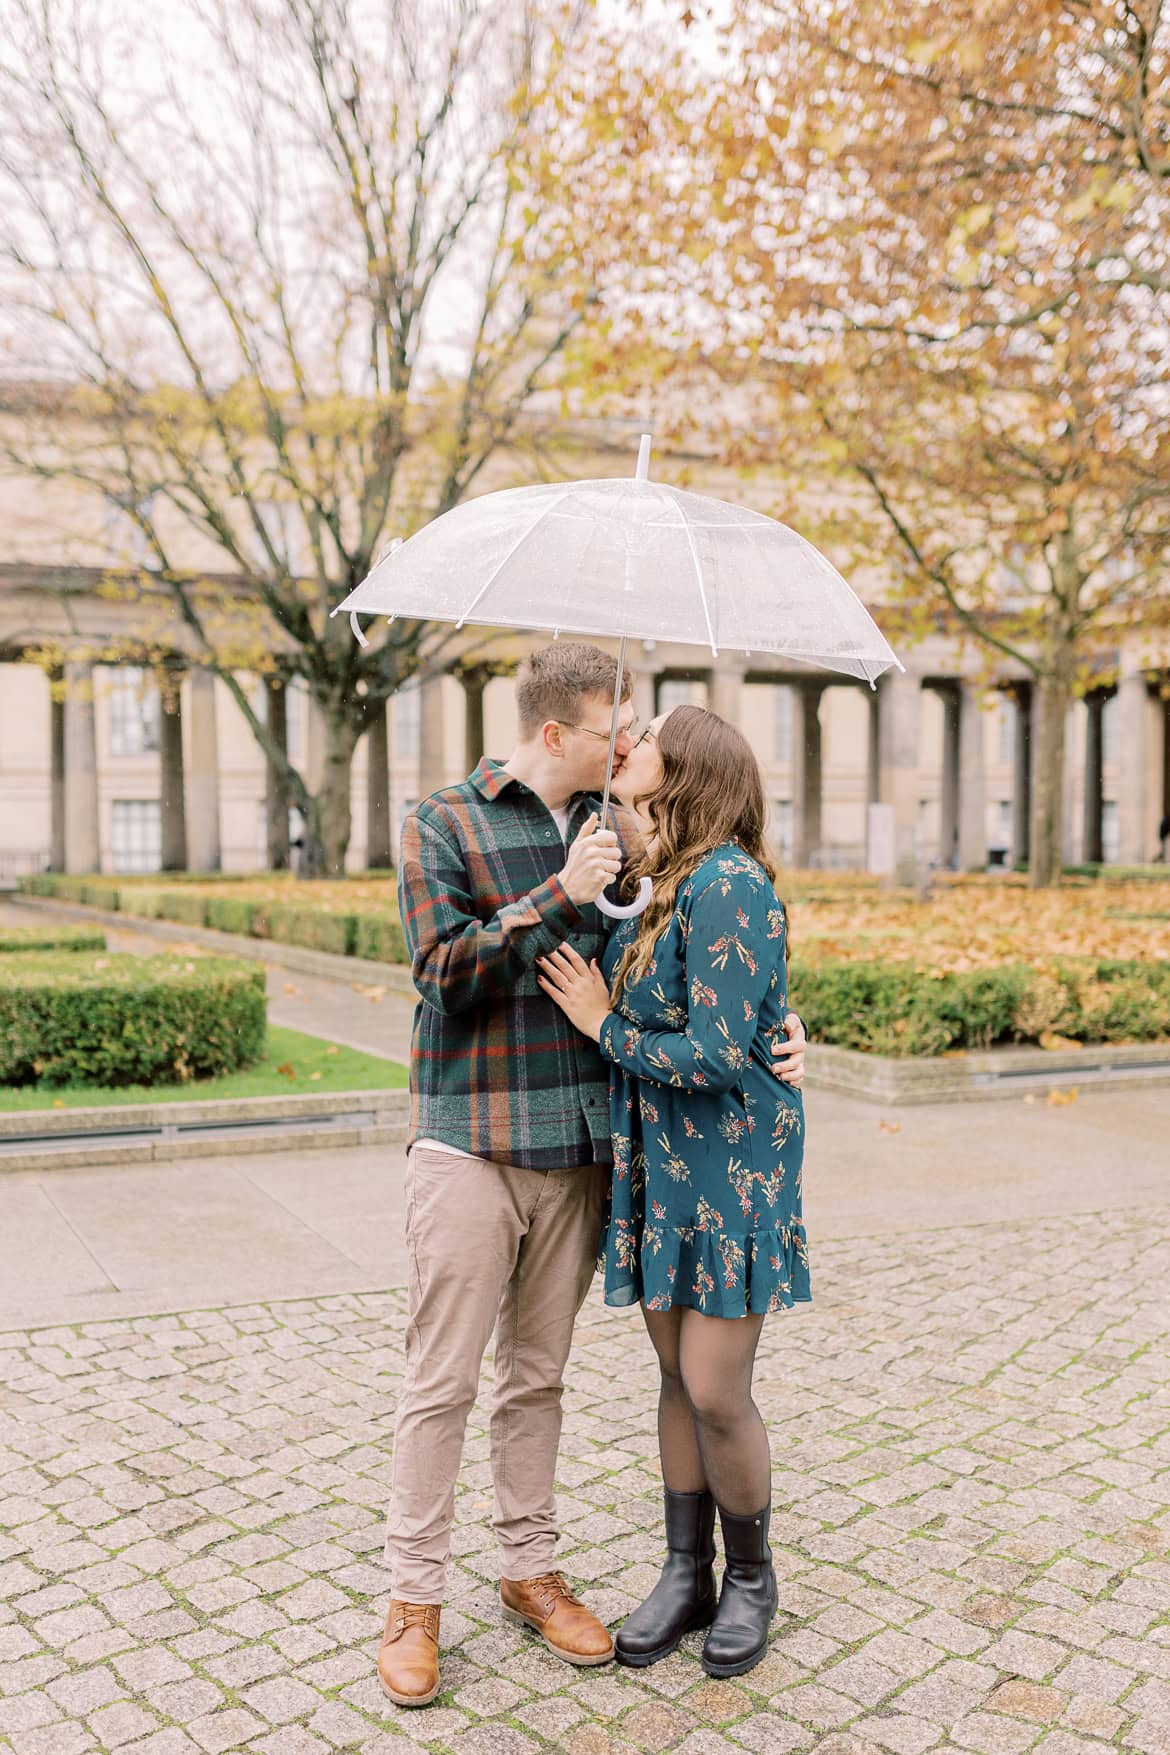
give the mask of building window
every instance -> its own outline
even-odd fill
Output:
[[[1106,864],[1114,864],[1118,862],[1120,849],[1120,833],[1119,808],[1116,800],[1104,800],[1102,807],[1102,847],[1103,859]]]
[[[1012,801],[1000,799],[988,806],[988,846],[990,852],[1001,851],[1005,856],[1011,846],[1012,834]]]
[[[392,697],[392,755],[416,759],[419,753],[420,735],[421,700],[420,686],[416,683],[411,683],[399,689]]]
[[[704,684],[689,679],[664,677],[659,680],[657,696],[657,711],[659,715],[667,713],[679,706],[689,704],[703,704]]]
[[[781,765],[791,765],[793,758],[795,692],[789,685],[777,685],[773,688],[774,706],[774,760]]]
[[[114,757],[129,757],[157,751],[159,747],[159,695],[157,687],[142,668],[126,666],[115,669],[110,694],[110,751]]]
[[[112,846],[113,868],[116,873],[146,873],[159,871],[161,867],[161,816],[159,800],[115,800],[112,804]]]
[[[780,863],[786,866],[791,865],[794,851],[794,825],[793,800],[786,798],[772,800],[771,829],[772,842]]]

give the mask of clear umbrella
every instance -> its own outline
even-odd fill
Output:
[[[385,555],[333,614],[348,610],[356,636],[362,640],[358,615],[375,614],[619,638],[619,684],[629,638],[660,640],[776,655],[874,682],[886,669],[901,665],[860,600],[830,562],[794,530],[749,509],[649,480],[650,437],[642,435],[636,477],[558,483],[496,492],[464,502]],[[608,810],[620,696],[615,694],[602,821]],[[647,884],[628,910],[600,898],[599,906],[611,916],[640,912],[651,894]]]

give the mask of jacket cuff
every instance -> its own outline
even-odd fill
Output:
[[[528,898],[536,909],[542,923],[550,928],[560,937],[566,936],[581,923],[583,916],[568,894],[559,876],[555,874],[529,893]]]

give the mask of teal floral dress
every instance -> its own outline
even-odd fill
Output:
[[[785,917],[764,870],[733,842],[711,852],[679,889],[675,911],[645,975],[626,989],[601,1028],[600,1049],[611,1065],[610,1096],[614,1167],[600,1257],[607,1304],[620,1306],[639,1301],[655,1311],[682,1304],[721,1318],[782,1309],[811,1298],[800,1197],[804,1123],[802,1096],[771,1073],[771,1043],[782,1036],[786,1008]],[[604,954],[603,971],[609,979],[638,924],[632,920],[619,923]]]

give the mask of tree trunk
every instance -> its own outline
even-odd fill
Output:
[[[288,870],[290,865],[289,814],[290,795],[287,777],[266,752],[266,834],[267,866],[273,870]],[[280,677],[266,677],[264,682],[268,734],[287,757],[287,679]]]
[[[1063,787],[1067,714],[1072,697],[1070,654],[1062,651],[1038,678],[1033,691],[1033,760],[1029,878],[1031,887],[1040,888],[1060,883],[1063,865]]]
[[[300,874],[306,877],[341,878],[345,872],[345,860],[351,833],[351,767],[358,731],[343,711],[321,704],[324,733],[324,752],[320,787],[310,801],[309,818],[305,826]]]

